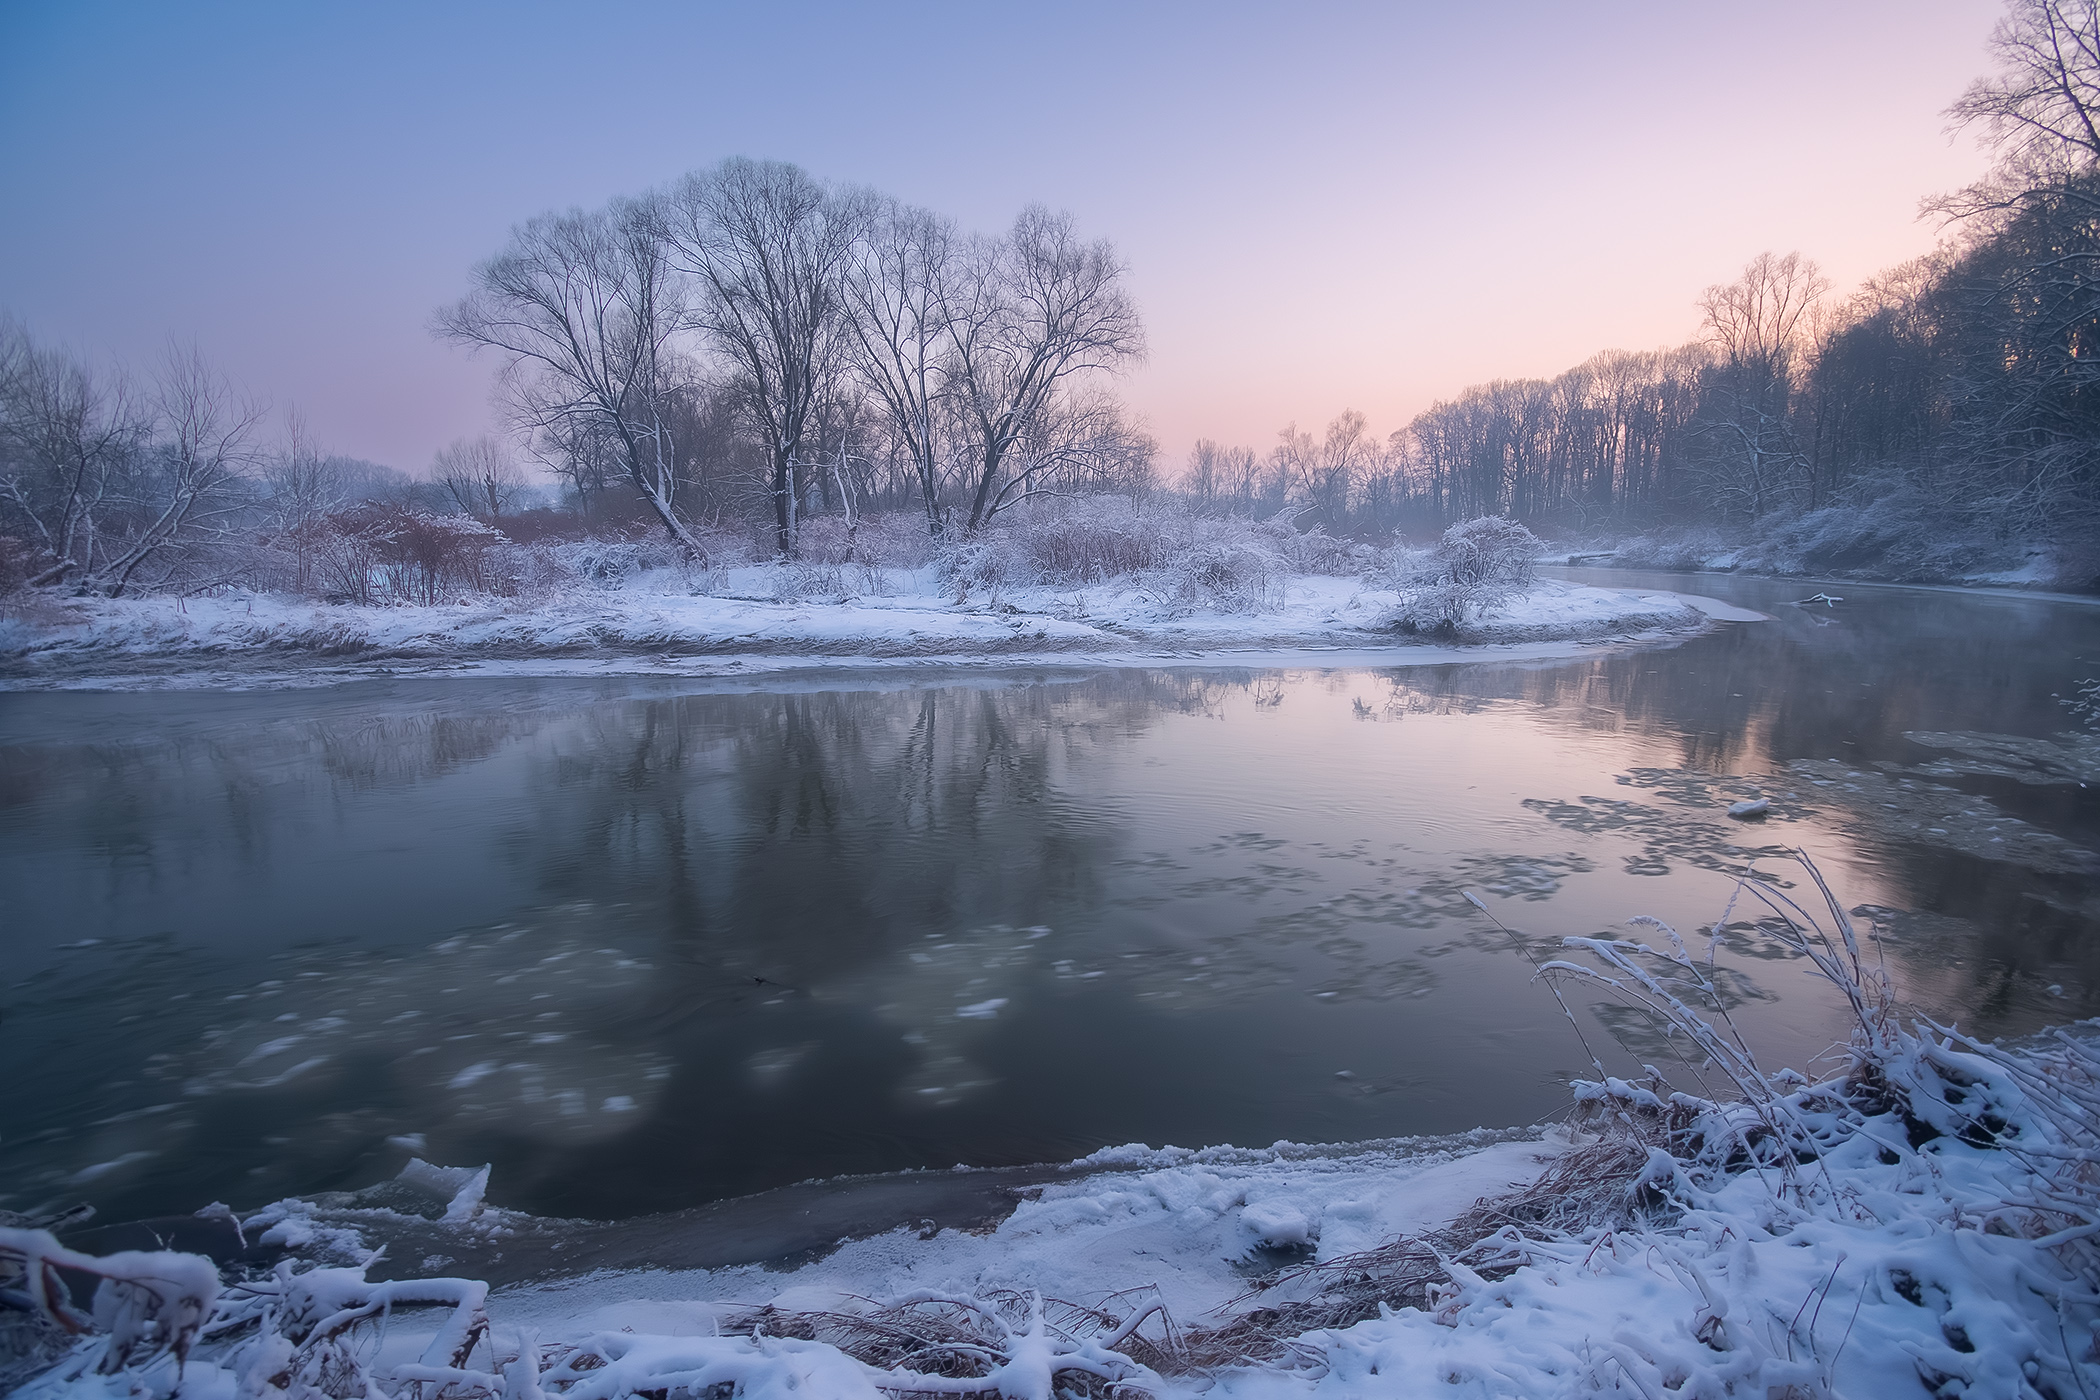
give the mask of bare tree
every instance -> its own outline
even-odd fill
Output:
[[[1019,501],[1039,496],[1068,496],[1114,491],[1141,502],[1154,484],[1157,442],[1130,417],[1118,399],[1097,389],[1059,395],[1037,412],[1029,431],[1018,439],[1008,455],[1004,479],[984,515],[987,520]]]
[[[2014,178],[2010,189],[2029,188],[2050,178],[2100,165],[2100,38],[2100,0],[2011,0],[2008,14],[1994,30],[1989,46],[2000,71],[1975,82],[1947,112],[1955,125],[1980,127],[1999,154],[2003,175]]]
[[[618,200],[605,211],[539,216],[514,230],[507,250],[477,267],[473,292],[437,316],[438,333],[470,346],[494,348],[505,357],[506,382],[513,410],[529,429],[575,436],[613,447],[619,472],[644,499],[672,539],[696,559],[707,554],[675,510],[677,474],[671,419],[681,371],[672,342],[686,315],[655,200]]]
[[[1341,532],[1346,526],[1351,493],[1357,481],[1368,471],[1377,456],[1376,441],[1369,435],[1364,414],[1347,409],[1328,424],[1323,439],[1318,442],[1292,424],[1279,432],[1279,443],[1272,453],[1272,468],[1285,483],[1288,500],[1328,531]]]
[[[956,238],[951,223],[932,213],[887,200],[874,211],[844,281],[855,351],[853,361],[858,377],[883,408],[893,434],[910,458],[931,535],[938,540],[945,530],[937,440],[939,397],[945,388],[951,344],[950,301]]]
[[[143,582],[156,586],[168,580],[164,556],[198,536],[224,531],[226,520],[242,507],[238,495],[242,479],[262,460],[256,437],[266,410],[210,368],[195,346],[170,348],[152,398],[157,439],[143,490],[134,498],[132,518],[120,539],[112,543],[106,562],[94,574],[94,585],[114,597]]]
[[[0,325],[0,364],[4,364],[4,400],[0,400],[0,494],[18,528],[32,541],[40,556],[28,580],[32,586],[54,585],[69,577],[85,580],[105,557],[100,533],[110,510],[120,499],[150,434],[150,422],[123,379],[100,372],[57,351],[39,348],[18,324]]]
[[[769,440],[769,493],[774,508],[777,549],[785,557],[796,553],[796,517],[805,430],[850,333],[843,288],[848,266],[870,211],[870,198],[858,191],[829,189],[794,165],[737,158],[684,179],[666,202],[668,238],[679,264],[698,284],[689,322],[706,332],[734,366],[750,417]]]
[[[0,493],[4,513],[33,544],[40,557],[28,581],[34,585],[62,584],[111,595],[166,583],[188,549],[221,531],[238,502],[240,479],[258,459],[254,438],[263,411],[211,371],[195,348],[171,347],[154,389],[141,400],[125,384],[61,353],[37,348],[17,326],[0,329]]]
[[[321,455],[310,438],[303,415],[292,409],[286,416],[286,436],[275,458],[264,470],[265,510],[279,547],[291,555],[294,587],[302,594],[312,592],[319,536],[325,516],[341,507],[348,499],[341,459]]]
[[[1735,282],[1708,287],[1700,299],[1706,333],[1723,360],[1775,370],[1788,363],[1810,327],[1810,312],[1830,286],[1814,262],[1795,252],[1778,258],[1768,251],[1754,258]]]
[[[483,435],[471,440],[458,438],[437,453],[432,477],[462,513],[494,523],[525,488],[525,481],[507,449],[495,439]]]
[[[1717,358],[1710,382],[1712,400],[1701,424],[1710,449],[1701,459],[1718,504],[1743,511],[1754,521],[1785,500],[1796,477],[1806,481],[1811,464],[1794,430],[1793,395],[1797,359],[1809,329],[1811,310],[1830,286],[1813,262],[1794,252],[1779,258],[1768,252],[1755,257],[1736,282],[1709,287],[1701,299],[1705,330]]]
[[[1081,242],[1070,217],[1035,205],[1023,211],[1005,240],[977,243],[951,310],[955,339],[955,381],[968,443],[968,476],[973,498],[966,528],[974,533],[996,513],[1031,495],[1029,474],[1054,455],[1043,446],[1024,447],[1032,433],[1040,437],[1055,420],[1049,408],[1070,382],[1095,372],[1113,372],[1144,355],[1144,338],[1136,306],[1123,287],[1125,267],[1108,241]]]

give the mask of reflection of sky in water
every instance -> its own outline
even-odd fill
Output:
[[[683,696],[643,683],[401,683],[289,696],[9,697],[0,713],[0,876],[21,895],[0,1022],[0,1209],[85,1197],[119,1215],[365,1184],[395,1171],[413,1134],[441,1161],[496,1161],[496,1199],[550,1212],[633,1214],[832,1172],[1065,1158],[1111,1141],[1337,1140],[1523,1121],[1554,1111],[1583,1055],[1523,955],[1651,913],[1691,933],[1714,920],[1744,864],[1797,888],[1782,853],[1803,844],[1823,862],[1920,1004],[1995,1034],[2095,1010],[2089,755],[2053,742],[2068,663],[1998,615],[1976,630],[1901,602],[1828,626],[1789,614],[1666,650],[1531,667],[1200,675],[1132,671],[1042,683]],[[1718,981],[1746,1032],[1798,1064],[1844,1032],[1836,1007],[1736,909]],[[1639,1014],[1601,1004],[1583,1012],[1626,1070],[1680,1050]],[[1728,802],[1769,796],[1766,822],[1731,822]],[[2092,609],[2050,623],[2100,642]],[[1473,913],[1465,889],[1481,893],[1513,935]]]

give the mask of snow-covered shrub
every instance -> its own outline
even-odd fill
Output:
[[[888,512],[860,516],[850,529],[842,515],[815,516],[804,521],[800,527],[798,544],[802,558],[830,564],[912,568],[923,566],[935,552],[924,515],[908,512]]]
[[[541,540],[530,544],[509,543],[492,551],[487,562],[492,593],[543,600],[572,588],[579,582],[578,576],[563,559],[554,542]]]
[[[1498,516],[1489,516],[1451,525],[1433,551],[1449,580],[1460,586],[1483,590],[1515,590],[1532,581],[1542,544],[1525,526]]]
[[[557,557],[580,579],[607,589],[619,589],[633,576],[650,569],[670,567],[678,563],[680,552],[654,541],[615,538],[611,539],[588,539],[555,547]]]
[[[1032,571],[1021,558],[1012,540],[1004,534],[988,534],[945,543],[935,557],[936,572],[943,585],[953,590],[958,601],[965,601],[976,593],[995,600],[1005,588],[1035,581]]]
[[[1386,566],[1404,599],[1395,623],[1400,631],[1450,637],[1465,623],[1522,589],[1534,579],[1536,560],[1543,546],[1526,527],[1501,517],[1483,517],[1451,526],[1436,546],[1426,552],[1396,551]]]
[[[1174,549],[1164,530],[1166,522],[1157,512],[1144,513],[1122,498],[1105,497],[1021,516],[1004,527],[1036,583],[1081,584],[1134,575],[1164,566]]]
[[[184,1253],[132,1251],[97,1257],[63,1248],[47,1230],[0,1227],[0,1290],[5,1290],[6,1306],[20,1306],[75,1337],[94,1333],[95,1343],[74,1356],[75,1371],[106,1375],[139,1370],[167,1357],[180,1366],[192,1352],[220,1296],[219,1272],[209,1259]],[[98,1280],[89,1311],[83,1315],[74,1305],[62,1270]]]
[[[854,591],[847,582],[847,566],[803,557],[802,559],[778,561],[771,569],[772,595],[777,602],[796,602],[817,599],[841,599]]]
[[[1911,482],[1880,495],[1870,494],[1872,483],[1862,486],[1857,497],[1762,523],[1755,540],[1739,555],[1739,565],[1759,572],[1872,577],[1923,582],[1951,580],[2018,567],[2022,555],[2011,543],[1979,531],[1949,510],[1945,502]]]
[[[1260,543],[1277,554],[1291,573],[1336,576],[1353,576],[1378,566],[1379,552],[1369,545],[1337,539],[1318,528],[1307,531],[1297,529],[1287,512],[1252,525],[1250,531]],[[1240,522],[1221,522],[1229,534]]]
[[[389,511],[383,522],[385,533],[380,552],[385,591],[392,601],[432,605],[463,593],[484,594],[493,591],[492,555],[508,542],[498,529],[465,515],[436,515],[419,510]]]
[[[1232,613],[1254,612],[1280,605],[1282,580],[1286,570],[1282,560],[1267,552],[1239,542],[1199,544],[1177,553],[1163,571],[1166,587],[1162,590],[1170,602],[1186,607]]]
[[[296,574],[328,600],[368,605],[383,602],[433,604],[462,595],[512,591],[508,540],[498,529],[466,516],[447,516],[378,502],[363,502],[301,524],[268,542],[275,553],[296,562]]]
[[[1249,611],[1274,605],[1282,578],[1292,573],[1361,574],[1378,563],[1377,551],[1316,532],[1300,532],[1283,517],[1262,522],[1198,515],[1180,507],[1107,496],[1010,513],[972,539],[951,542],[939,555],[940,576],[962,595],[1028,585],[1078,586],[1119,579],[1144,580],[1167,600],[1195,608]]]

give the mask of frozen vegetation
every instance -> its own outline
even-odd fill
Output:
[[[959,544],[936,551],[910,518],[878,517],[846,530],[806,528],[802,558],[767,562],[727,532],[713,540],[707,567],[654,538],[515,546],[494,530],[453,528],[434,543],[367,555],[337,542],[304,563],[324,597],[232,587],[190,597],[40,599],[15,606],[0,623],[0,666],[15,681],[251,665],[367,670],[472,662],[515,669],[625,659],[652,666],[690,657],[760,666],[785,660],[1156,659],[1266,649],[1559,641],[1694,631],[1707,615],[1675,594],[1582,587],[1532,576],[1538,542],[1520,527],[1494,517],[1458,525],[1431,549],[1354,545],[1280,521],[1249,524],[1099,497],[1056,510],[1020,513]]]
[[[903,1230],[845,1242],[815,1262],[683,1272],[604,1271],[498,1289],[461,1277],[373,1279],[366,1234],[416,1209],[424,1239],[457,1251],[545,1226],[485,1204],[488,1172],[411,1164],[382,1207],[288,1199],[245,1218],[248,1241],[288,1251],[273,1268],[219,1271],[199,1256],[164,1252],[81,1256],[35,1227],[0,1230],[9,1378],[24,1396],[557,1397],[1219,1395],[2074,1397],[2100,1383],[2100,1198],[2095,1189],[2100,1052],[2085,1025],[2012,1047],[1980,1042],[1941,1025],[1899,1025],[1879,963],[1812,868],[1813,911],[1756,877],[1738,889],[1768,937],[1809,960],[1853,1005],[1853,1039],[1821,1078],[1763,1068],[1728,1019],[1715,952],[1650,921],[1643,942],[1572,937],[1539,978],[1606,986],[1669,1030],[1671,1066],[1576,1084],[1577,1113],[1553,1130],[1320,1148],[1107,1149],[1032,1196],[989,1232]]]

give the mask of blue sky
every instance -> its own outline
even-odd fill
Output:
[[[991,230],[1032,199],[1065,208],[1125,251],[1151,334],[1153,358],[1124,388],[1176,460],[1198,434],[1264,446],[1287,420],[1310,426],[1354,406],[1381,431],[1477,379],[1552,373],[1602,348],[1677,343],[1696,332],[1695,295],[1766,247],[1814,256],[1843,287],[1934,244],[1917,200],[1973,177],[1982,159],[1938,114],[1985,65],[1983,42],[2000,9],[1988,0],[1548,5],[1319,5],[113,4],[0,0],[0,303],[44,338],[144,370],[172,336],[190,340],[273,405],[298,405],[325,446],[416,470],[448,439],[490,427],[489,366],[428,337],[428,318],[515,223],[537,212],[641,190],[734,153],[790,159],[825,177],[865,182]]]

